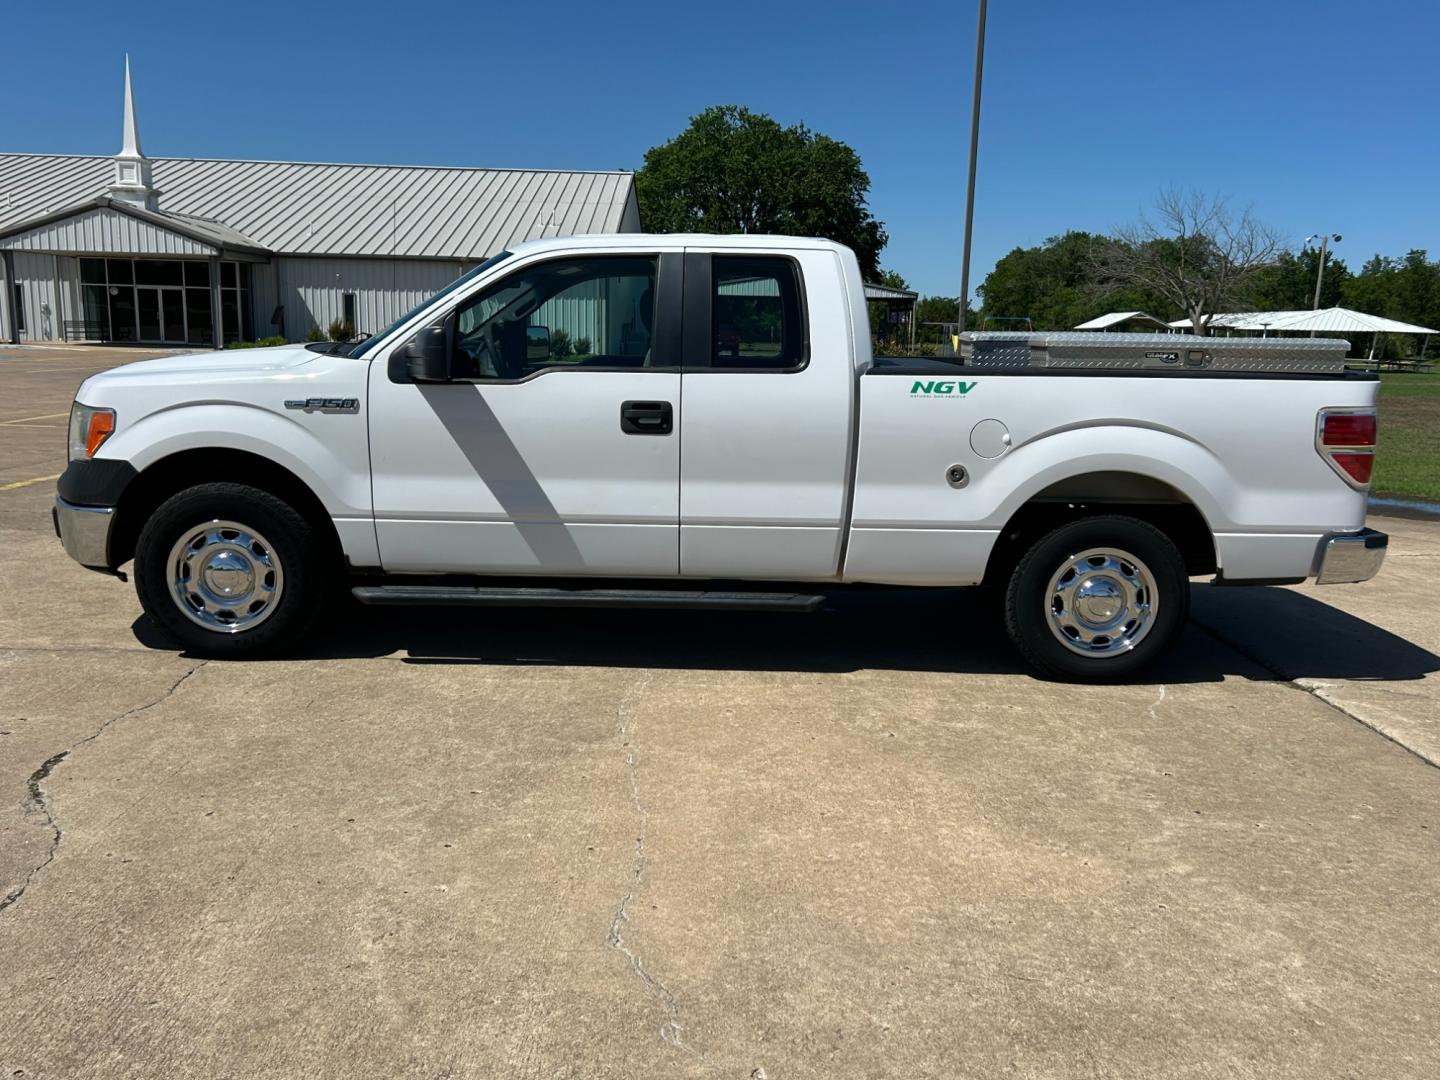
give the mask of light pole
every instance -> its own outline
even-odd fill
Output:
[[[987,0],[979,0],[976,50],[969,159],[969,167],[962,260],[962,285],[958,316],[958,333],[964,333],[968,298],[972,231],[982,84],[987,6]]]
[[[1337,243],[1342,241],[1342,234],[1315,234],[1307,237],[1305,243],[1308,244],[1318,237],[1320,241],[1319,262],[1317,272],[1317,279],[1312,306],[1312,310],[1318,310],[1319,308],[1323,278],[1328,252],[1328,243],[1332,240]],[[1309,332],[1312,338],[1316,336],[1317,331],[1313,329]]]
[[[1312,310],[1319,310],[1322,283],[1328,252],[1328,243],[1332,240],[1337,243],[1343,240],[1342,234],[1317,234],[1306,237],[1306,245],[1317,238],[1320,240],[1319,261]]]

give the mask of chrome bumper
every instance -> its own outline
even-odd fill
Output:
[[[92,569],[110,570],[108,557],[109,539],[113,521],[114,507],[75,506],[57,495],[52,513],[55,528],[67,554],[81,564]]]
[[[1365,527],[1356,533],[1336,536],[1324,542],[1322,546],[1316,584],[1323,585],[1328,584],[1361,582],[1374,578],[1382,565],[1388,545],[1388,535]]]

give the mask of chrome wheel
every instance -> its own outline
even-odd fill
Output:
[[[1092,548],[1068,557],[1051,577],[1045,596],[1049,625],[1053,635],[1070,651],[1088,657],[1105,657],[1132,651],[1153,627],[1159,606],[1152,573],[1140,559],[1118,548]]]
[[[254,529],[231,521],[214,520],[186,530],[172,548],[167,562],[172,598],[180,611],[193,622],[209,630],[226,634],[252,629],[274,613],[284,589],[283,569],[271,543]]]

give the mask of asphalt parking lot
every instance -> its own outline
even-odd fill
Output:
[[[0,348],[0,1075],[7,1077],[1387,1077],[1440,1076],[1440,524],[1385,517],[1391,552],[1380,579],[1356,587],[1226,590],[1195,586],[1195,621],[1170,659],[1140,686],[1074,688],[1032,678],[964,590],[846,596],[816,617],[682,613],[355,611],[299,660],[208,664],[177,652],[141,614],[132,587],[70,563],[50,529],[51,478],[64,467],[65,413],[81,377],[140,353]]]

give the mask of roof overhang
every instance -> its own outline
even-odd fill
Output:
[[[0,231],[0,250],[72,255],[108,255],[214,257],[255,262],[267,261],[272,253],[239,232],[217,222],[148,209],[104,196],[68,208],[16,223]]]

